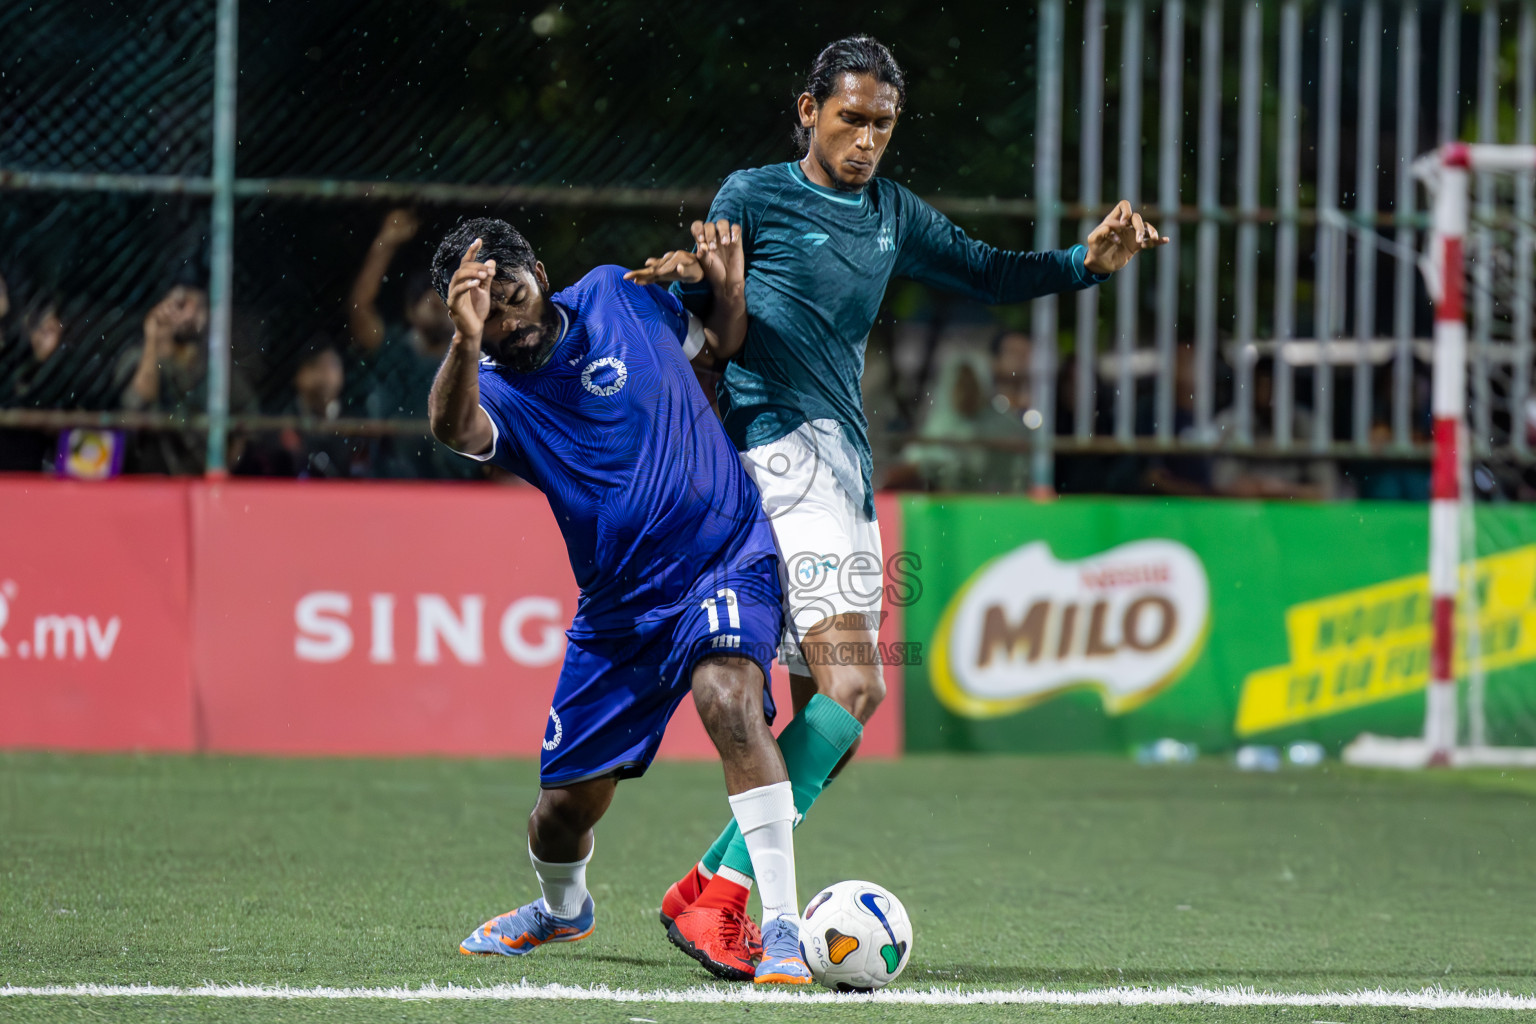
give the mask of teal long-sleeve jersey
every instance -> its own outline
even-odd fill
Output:
[[[972,239],[938,211],[900,184],[876,176],[860,193],[841,193],[808,181],[797,162],[735,172],[724,183],[710,207],[710,220],[726,219],[742,226],[749,326],[743,347],[725,369],[718,397],[726,432],[739,451],[772,442],[809,422],[828,432],[834,422],[849,451],[833,461],[847,465],[845,488],[873,519],[872,462],[861,389],[865,344],[891,277],[905,277],[993,304],[1024,302],[1044,295],[1083,289],[1108,279],[1085,270],[1085,247],[1045,252],[1007,252]],[[686,299],[703,298],[689,287]]]

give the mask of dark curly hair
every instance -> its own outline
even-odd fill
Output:
[[[524,237],[507,222],[496,218],[480,217],[463,220],[443,239],[432,260],[431,275],[433,286],[446,303],[450,283],[466,251],[477,237],[483,241],[477,258],[481,262],[493,260],[497,263],[496,279],[511,280],[513,267],[521,267],[531,273],[537,261],[530,245]]]
[[[874,75],[877,82],[893,86],[897,93],[897,110],[904,110],[906,98],[904,74],[887,47],[869,35],[859,35],[838,40],[825,47],[816,58],[808,72],[803,92],[811,95],[819,107],[833,94],[842,75],[847,73]],[[796,142],[803,151],[809,148],[810,130],[797,125],[795,133]]]

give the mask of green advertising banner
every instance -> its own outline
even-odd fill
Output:
[[[1364,732],[1416,736],[1422,729],[1430,634],[1426,506],[1401,503],[1315,505],[1182,499],[1068,499],[1042,504],[1011,498],[914,496],[903,499],[904,547],[920,561],[920,590],[904,611],[906,637],[922,649],[905,674],[906,749],[1029,752],[1126,749],[1169,736],[1215,752],[1240,744],[1312,739],[1336,748]],[[1536,733],[1536,508],[1496,506],[1477,509],[1477,559],[1463,570],[1477,610],[1475,631],[1458,636],[1458,671],[1476,667],[1486,681],[1485,715],[1491,743],[1532,743]]]

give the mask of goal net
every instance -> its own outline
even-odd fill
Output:
[[[1432,410],[1434,446],[1429,540],[1430,650],[1424,733],[1412,738],[1361,737],[1343,751],[1349,763],[1394,767],[1536,765],[1536,549],[1519,519],[1476,497],[1530,499],[1535,496],[1536,398],[1531,386],[1536,340],[1536,146],[1467,145],[1450,144],[1418,160],[1416,171],[1433,199],[1433,224],[1420,263],[1434,307]]]

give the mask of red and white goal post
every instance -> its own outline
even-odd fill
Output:
[[[1536,765],[1536,747],[1490,746],[1487,739],[1474,571],[1475,533],[1469,468],[1473,447],[1481,459],[1528,456],[1532,445],[1527,430],[1536,390],[1531,388],[1536,290],[1536,146],[1450,143],[1416,161],[1415,171],[1433,198],[1432,228],[1419,262],[1434,306],[1432,401],[1434,450],[1431,486],[1429,582],[1432,605],[1432,637],[1423,736],[1401,740],[1365,735],[1344,750],[1350,763],[1387,767]],[[1459,728],[1458,661],[1468,677],[1466,728]],[[1501,378],[1501,388],[1490,384],[1490,354],[1496,351]],[[1474,387],[1468,387],[1469,321],[1473,338]]]

